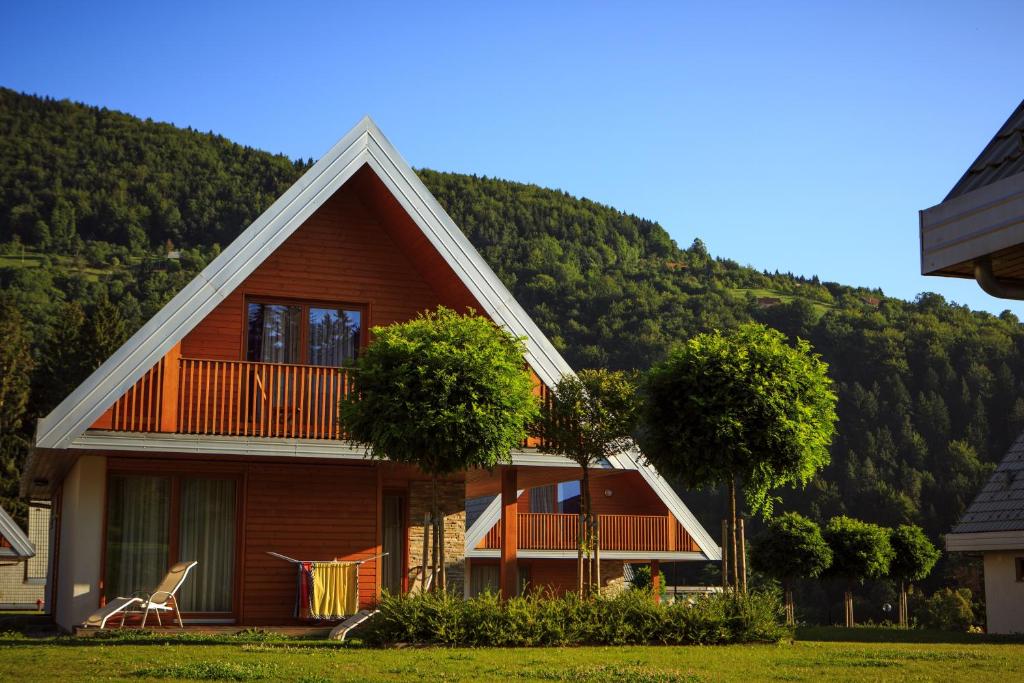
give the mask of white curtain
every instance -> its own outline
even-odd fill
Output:
[[[278,304],[250,303],[248,307],[248,341],[247,360],[271,363],[301,363],[301,323],[302,307]]]
[[[169,479],[163,477],[114,475],[110,477],[108,499],[105,596],[109,599],[122,596],[128,596],[137,591],[151,592],[165,575],[168,567],[168,548],[170,493]]]
[[[231,612],[235,558],[236,506],[236,480],[198,479],[182,479],[180,498],[180,539],[179,556],[182,561],[198,561],[198,565],[182,589],[180,597],[182,612]]]
[[[530,511],[534,513],[552,513],[556,511],[556,507],[557,485],[551,484],[532,488],[529,495]]]

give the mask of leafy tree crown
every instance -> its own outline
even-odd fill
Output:
[[[372,328],[373,340],[356,363],[353,392],[341,405],[341,424],[353,440],[366,446],[369,457],[416,465],[429,474],[444,475],[472,467],[490,468],[509,459],[511,449],[520,444],[526,436],[526,426],[537,417],[538,408],[530,376],[525,367],[523,342],[470,310],[466,316],[441,306],[406,322]]]
[[[568,375],[562,378],[553,389],[551,399],[543,408],[533,431],[544,439],[544,450],[567,457],[583,467],[591,466],[603,458],[620,452],[632,446],[632,434],[635,427],[637,413],[636,388],[632,378],[624,372],[598,369],[581,371],[578,375]]]
[[[913,525],[901,525],[891,530],[890,543],[895,554],[889,569],[889,575],[903,581],[918,581],[924,579],[931,571],[940,556],[939,551],[919,526]]]
[[[829,574],[853,580],[877,579],[887,574],[894,555],[889,536],[889,530],[878,525],[845,516],[837,516],[829,520],[824,529],[823,536],[832,550],[833,560]]]
[[[829,448],[836,426],[835,398],[826,365],[803,339],[790,346],[782,333],[752,322],[727,335],[717,332],[701,334],[673,348],[665,361],[653,367],[646,380],[641,444],[649,461],[662,473],[694,488],[718,484],[737,478],[745,489],[748,504],[754,511],[769,515],[772,505],[771,490],[784,485],[803,486],[829,462]]]
[[[795,512],[789,512],[769,520],[764,530],[752,540],[751,563],[755,569],[778,579],[814,578],[822,574],[832,564],[832,550],[825,541],[818,525],[813,521]]]

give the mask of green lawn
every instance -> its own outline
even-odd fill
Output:
[[[52,638],[28,638],[16,632],[0,633],[0,680],[23,681],[81,680],[140,680],[441,681],[510,680],[519,681],[738,681],[761,680],[805,681],[918,680],[1012,680],[1024,670],[1024,640],[1009,641],[981,636],[872,629],[821,629],[799,630],[796,641],[775,645],[700,647],[602,647],[534,649],[449,649],[415,648],[380,650],[328,642],[278,638],[138,638],[131,640]]]

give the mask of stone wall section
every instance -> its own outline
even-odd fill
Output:
[[[465,484],[461,481],[438,481],[439,508],[444,515],[444,536],[448,591],[458,596],[462,596],[465,579],[465,526],[466,522],[465,501]],[[420,588],[418,567],[423,563],[423,518],[431,511],[432,490],[430,481],[415,481],[410,484],[409,499],[409,549],[410,587],[416,593]],[[428,548],[432,546],[432,536]]]

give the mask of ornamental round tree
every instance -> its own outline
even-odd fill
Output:
[[[581,501],[578,531],[578,589],[581,596],[600,586],[599,533],[596,517],[593,513],[590,491],[590,468],[601,460],[633,447],[632,434],[636,424],[637,408],[635,384],[625,372],[604,370],[585,370],[576,375],[567,375],[556,384],[533,431],[542,441],[541,450],[566,457],[581,467],[580,495]]]
[[[846,590],[844,594],[844,624],[848,627],[854,626],[853,603],[853,587],[856,581],[862,583],[867,579],[876,579],[887,575],[894,554],[890,541],[890,531],[885,527],[844,516],[837,516],[829,520],[823,531],[823,535],[833,554],[833,559],[829,574],[846,580]]]
[[[906,628],[909,620],[907,594],[907,584],[924,579],[931,571],[940,556],[939,550],[934,546],[920,527],[916,525],[901,525],[891,530],[890,541],[894,554],[889,570],[889,575],[898,581],[900,593],[898,616],[900,625]]]
[[[795,512],[789,512],[769,520],[764,530],[753,539],[751,551],[751,562],[755,569],[779,580],[783,584],[787,625],[795,622],[792,589],[793,580],[803,578],[814,578],[819,576],[832,564],[832,552],[822,535],[819,526],[813,521]]]
[[[803,486],[829,462],[829,446],[836,427],[835,397],[825,364],[804,339],[788,345],[784,334],[751,322],[726,335],[718,332],[701,334],[673,348],[667,359],[650,370],[645,382],[640,438],[645,457],[664,475],[691,487],[726,485],[729,499],[727,558],[731,552],[732,584],[736,590],[745,590],[742,552],[737,552],[737,489],[743,489],[748,506],[756,513],[771,514],[772,490],[785,485]]]
[[[510,459],[510,451],[525,439],[528,425],[537,418],[538,406],[524,359],[524,343],[471,310],[465,316],[440,306],[436,311],[425,312],[410,321],[371,329],[373,341],[357,360],[353,390],[340,405],[340,422],[350,439],[366,447],[368,457],[417,466],[431,477],[434,550],[434,586],[445,587],[443,543],[439,542],[443,527],[437,496],[437,479],[470,468],[491,468]]]

